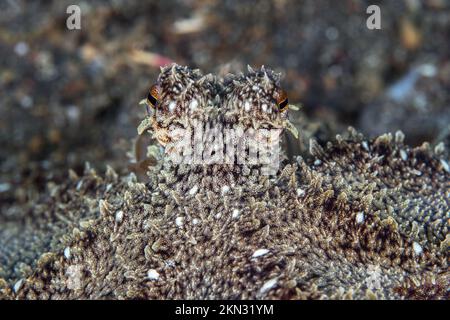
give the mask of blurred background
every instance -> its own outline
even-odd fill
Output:
[[[173,62],[199,68],[206,72],[222,73],[245,71],[247,63],[257,68],[264,64],[284,74],[283,85],[291,102],[302,104],[301,111],[291,113],[291,119],[307,137],[316,136],[322,143],[351,126],[371,137],[386,132],[404,131],[408,144],[415,146],[425,142],[449,141],[450,105],[450,6],[447,0],[400,0],[396,1],[316,0],[232,1],[221,0],[109,1],[44,1],[0,0],[0,208],[6,204],[25,202],[43,190],[47,180],[60,181],[66,179],[69,167],[80,173],[86,160],[101,173],[108,164],[120,172],[128,172],[127,155],[137,134],[135,129],[146,112],[138,104],[158,75],[160,66]],[[367,7],[375,3],[381,7],[381,30],[370,30],[366,27]],[[67,7],[75,3],[81,7],[81,30],[66,29]]]

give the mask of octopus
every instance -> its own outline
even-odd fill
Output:
[[[404,133],[386,134],[369,140],[352,128],[323,145],[311,138],[308,156],[296,156],[294,161],[280,156],[277,172],[262,175],[260,164],[231,162],[221,163],[178,163],[171,158],[181,137],[171,132],[195,126],[275,130],[275,139],[281,139],[283,130],[296,132],[289,121],[290,103],[280,85],[280,76],[272,70],[249,68],[246,74],[228,75],[223,78],[173,64],[164,68],[144,103],[149,111],[138,129],[139,134],[150,132],[161,150],[154,165],[148,168],[148,182],[137,181],[136,175],[120,176],[110,167],[104,175],[89,166],[81,177],[71,171],[67,184],[52,184],[21,220],[1,215],[0,234],[0,297],[6,299],[449,299],[449,273],[448,269],[450,188],[448,160],[443,152],[436,152],[426,143],[414,148],[404,144]],[[205,130],[200,139],[206,145],[218,145]],[[19,209],[12,206],[10,216]],[[29,240],[27,248],[20,245]]]

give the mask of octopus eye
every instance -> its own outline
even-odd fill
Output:
[[[149,104],[155,108],[156,108],[158,102],[160,98],[160,87],[157,85],[153,85],[150,89],[147,99],[148,104]]]
[[[277,104],[279,108],[280,111],[283,112],[287,110],[288,106],[288,99],[287,94],[284,90],[280,90],[280,91],[277,95]]]

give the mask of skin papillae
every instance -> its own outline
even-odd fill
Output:
[[[328,299],[332,298],[449,299],[448,249],[450,241],[448,230],[450,191],[448,161],[427,144],[414,148],[404,145],[402,133],[384,135],[369,141],[352,129],[322,146],[311,139],[309,157],[291,162],[283,160],[277,173],[270,176],[258,174],[257,167],[241,165],[176,165],[167,160],[170,144],[165,128],[175,125],[185,128],[194,120],[222,125],[286,127],[288,114],[281,110],[273,93],[279,89],[278,77],[270,70],[249,70],[247,74],[229,76],[223,79],[179,66],[171,66],[163,69],[158,82],[158,102],[140,127],[140,134],[150,130],[167,152],[148,172],[149,183],[139,183],[133,175],[122,177],[109,168],[104,175],[88,167],[82,177],[71,173],[68,183],[61,185],[52,184],[36,203],[31,204],[27,216],[15,219],[0,216],[0,251],[2,259],[0,294],[1,298],[180,299]],[[22,238],[30,242],[26,248],[20,246]],[[197,108],[189,108],[195,98]]]

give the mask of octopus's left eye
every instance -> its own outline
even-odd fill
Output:
[[[156,109],[158,102],[160,98],[160,87],[157,85],[153,85],[150,89],[149,93],[147,97],[147,102]]]
[[[277,104],[280,111],[283,112],[287,110],[288,106],[288,99],[287,94],[284,90],[280,90],[278,94],[277,95]]]

